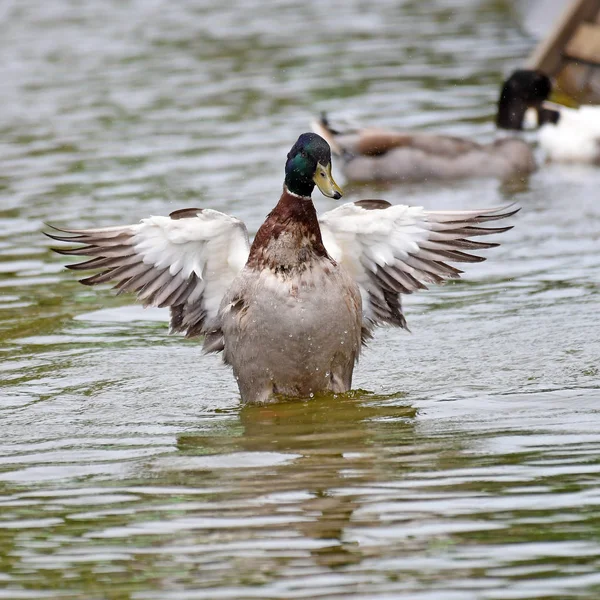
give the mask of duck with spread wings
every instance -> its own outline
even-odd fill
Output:
[[[507,218],[517,211],[507,208],[452,211],[427,211],[420,207],[393,205],[381,199],[347,203],[318,217],[310,195],[316,185],[325,196],[337,199],[343,194],[331,175],[331,149],[325,140],[313,133],[302,134],[287,155],[283,193],[250,244],[244,222],[215,210],[194,208],[175,211],[168,216],[151,216],[134,225],[81,230],[56,227],[50,238],[79,245],[54,249],[62,255],[91,257],[68,267],[76,271],[95,270],[95,274],[80,280],[85,286],[113,282],[119,293],[132,292],[144,306],[170,307],[172,332],[183,332],[187,337],[204,336],[204,351],[223,353],[224,362],[232,366],[244,403],[268,403],[281,396],[306,398],[318,392],[343,393],[351,388],[353,370],[362,346],[376,326],[387,325],[406,328],[400,296],[458,276],[461,272],[449,262],[481,262],[484,258],[470,252],[491,248],[499,244],[475,241],[471,238],[505,231],[511,227],[481,227],[482,223]]]

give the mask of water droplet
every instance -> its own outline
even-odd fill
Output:
[[[311,399],[312,398],[314,397],[314,393],[311,392],[309,395]]]

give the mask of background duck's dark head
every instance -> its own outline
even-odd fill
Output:
[[[517,70],[503,83],[498,103],[498,110],[496,120],[497,128],[519,130],[523,128],[523,122],[527,108],[534,108],[540,111],[542,103],[548,99],[553,88],[549,77],[540,71],[532,70]]]
[[[314,133],[303,133],[298,139],[288,154],[285,170],[285,184],[289,192],[309,198],[316,184],[319,189],[325,196],[337,199],[341,198],[342,192],[335,182],[331,174],[331,151],[328,143],[320,136]]]

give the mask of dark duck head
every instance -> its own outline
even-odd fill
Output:
[[[342,191],[333,179],[331,172],[331,151],[328,143],[321,137],[314,133],[303,133],[298,139],[288,154],[285,170],[285,186],[290,193],[303,197],[310,197],[316,184],[323,195],[336,199],[342,198]]]
[[[503,84],[498,102],[498,110],[496,120],[496,124],[498,128],[513,130],[523,130],[525,115],[528,109],[534,109],[537,114],[537,125],[557,121],[558,113],[542,106],[552,92],[552,85],[549,77],[540,71],[522,69],[514,72]]]

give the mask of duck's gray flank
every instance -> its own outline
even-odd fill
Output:
[[[525,141],[514,136],[502,138],[483,144],[462,137],[419,131],[393,131],[375,128],[352,128],[332,125],[327,115],[323,114],[312,123],[313,130],[325,138],[329,143],[346,178],[355,182],[450,180],[455,179],[492,177],[504,180],[528,175],[537,168],[532,148]]]

